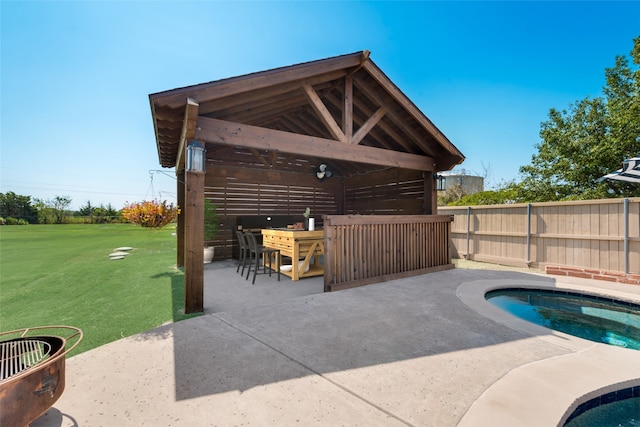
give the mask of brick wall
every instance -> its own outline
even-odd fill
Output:
[[[636,285],[640,285],[640,274],[626,274],[621,272],[593,269],[546,265],[545,269],[545,273],[552,275],[568,276],[575,277],[608,281],[613,282]]]

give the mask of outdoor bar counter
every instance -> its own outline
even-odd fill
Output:
[[[275,229],[262,229],[263,241],[263,246],[280,250],[281,255],[291,257],[292,261],[292,266],[291,270],[281,269],[281,273],[291,277],[293,281],[299,280],[300,278],[323,275],[324,273],[324,268],[320,261],[320,255],[324,255],[324,234],[323,230],[317,230],[311,231],[288,229]],[[299,263],[294,261],[299,259]]]

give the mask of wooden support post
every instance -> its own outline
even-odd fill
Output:
[[[185,178],[185,168],[187,141],[193,138],[195,131],[199,106],[198,102],[188,97],[186,104],[183,123],[181,131],[177,156],[176,166],[178,186],[177,191],[178,206],[182,209],[186,206],[185,199],[186,183]],[[183,214],[178,216],[177,243],[177,266],[182,268],[185,264],[185,216]]]
[[[438,193],[436,189],[432,187],[431,194],[432,199],[431,203],[432,207],[431,210],[431,214],[433,215],[437,215],[438,213]]]
[[[204,257],[203,253],[204,241],[204,189],[205,173],[186,171],[185,176],[185,200],[183,212],[184,218],[184,247],[185,263],[184,267],[185,305],[185,314],[203,312]]]
[[[185,223],[184,219],[185,193],[185,173],[184,170],[177,174],[177,203],[180,210],[177,220],[177,227],[176,231],[177,237],[177,257],[176,261],[177,267],[183,267],[184,265],[184,228]]]
[[[337,206],[337,212],[340,216],[345,214],[346,200],[345,181],[343,177],[340,177],[339,184],[336,188],[335,193],[335,198]]]
[[[353,137],[353,84],[352,75],[345,76],[345,83],[343,101],[343,109],[342,128],[343,132],[347,139],[347,141],[351,142]]]
[[[427,171],[423,173],[424,179],[424,194],[423,198],[424,200],[423,213],[426,215],[437,214],[437,193],[435,185],[435,181],[432,172]]]

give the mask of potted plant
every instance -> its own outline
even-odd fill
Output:
[[[205,199],[204,206],[204,263],[209,263],[213,261],[215,248],[213,244],[219,228],[219,220],[216,207],[209,199]]]
[[[305,230],[309,230],[309,223],[310,213],[310,209],[308,206],[303,214],[304,218],[304,228]]]

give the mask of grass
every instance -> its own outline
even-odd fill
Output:
[[[176,249],[175,226],[171,225],[159,230],[141,228],[130,224],[80,225],[50,225],[4,226],[0,228],[0,330],[6,331],[28,327],[55,325],[66,325],[81,328],[85,337],[73,354],[80,353],[118,339],[156,327],[168,322],[181,320],[188,317],[183,314],[184,298],[183,273],[175,267]],[[110,260],[108,256],[116,247],[129,246],[134,248],[124,260]]]

